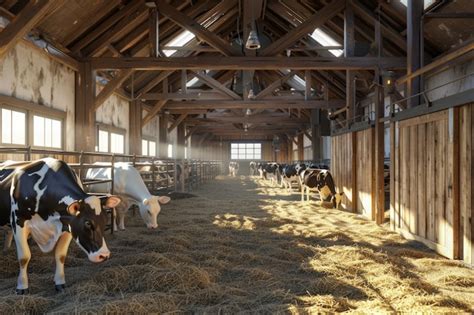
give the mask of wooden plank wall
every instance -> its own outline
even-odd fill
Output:
[[[344,196],[342,200],[342,207],[346,210],[353,211],[352,200],[353,200],[352,191],[352,135],[351,133],[350,133],[340,135],[331,137],[331,173],[333,176],[335,183],[337,192],[344,192]]]
[[[474,200],[473,196],[474,190],[474,184],[473,180],[474,176],[474,129],[473,125],[474,121],[474,103],[460,108],[460,224],[461,256],[466,263],[474,266]]]
[[[375,220],[375,184],[374,180],[375,178],[374,174],[375,168],[375,129],[371,128],[365,130],[356,132],[356,153],[356,177],[357,199],[357,212],[368,218],[368,219]]]
[[[451,114],[447,110],[396,122],[395,127],[394,159],[392,163],[395,178],[392,182],[393,198],[391,206],[391,227],[405,237],[411,239],[419,240],[448,258],[455,258],[454,240],[456,228],[454,225],[455,195],[453,188],[454,181],[458,180],[453,171],[456,163],[453,148],[453,127],[457,124],[452,124],[450,129],[449,118]]]

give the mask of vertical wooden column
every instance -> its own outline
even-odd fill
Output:
[[[177,161],[181,166],[181,176],[179,179],[179,183],[178,190],[181,191],[185,191],[185,170],[184,166],[185,152],[185,131],[186,127],[184,121],[177,126],[177,138],[176,157]]]
[[[95,116],[94,106],[96,93],[96,74],[89,62],[84,62],[79,65],[79,71],[76,73],[75,80],[75,146],[77,151],[84,151],[91,152],[95,151],[96,139]]]
[[[167,158],[168,156],[168,129],[169,113],[165,112],[159,115],[159,157],[162,158]]]
[[[299,133],[297,138],[298,156],[298,160],[303,161],[304,159],[304,135],[302,132],[300,135]]]
[[[141,103],[136,100],[130,102],[129,113],[129,154],[134,154],[141,155],[142,153],[141,143],[142,137],[142,110]]]
[[[287,135],[287,150],[288,162],[292,162],[294,161],[293,150],[293,141],[292,137]]]
[[[321,130],[319,122],[320,122],[320,110],[318,109],[312,109],[311,112],[311,119],[312,141],[312,159],[313,161],[317,161],[319,162],[322,158],[322,149],[321,151],[322,145]]]
[[[346,4],[344,16],[344,57],[353,57],[355,50],[355,37],[354,16],[352,0],[346,0]],[[356,114],[354,106],[355,106],[355,84],[354,80],[355,76],[353,71],[346,70],[346,105],[347,109],[346,113],[346,117],[348,120],[348,125],[350,119],[353,119]]]
[[[375,163],[375,197],[375,219],[377,224],[381,224],[384,222],[385,210],[385,195],[384,172],[384,153],[385,145],[384,140],[385,136],[384,131],[384,122],[379,121],[384,117],[384,92],[383,87],[379,84],[381,84],[379,73],[376,73],[376,82],[378,82],[375,88],[374,100],[375,102],[375,155],[374,159]]]
[[[149,8],[149,34],[150,52],[150,56],[155,57],[159,57],[159,14],[157,9],[156,6],[154,7]]]
[[[420,44],[422,39],[421,28],[421,20],[424,8],[424,1],[414,0],[408,0],[407,5],[407,73],[408,75],[420,68],[421,64],[421,55],[422,53]],[[421,81],[419,76],[407,80],[407,98],[421,92]],[[420,96],[418,96],[409,98],[407,104],[408,108],[418,106],[420,103]]]
[[[460,150],[460,107],[449,108],[448,126],[449,148],[448,156],[450,154],[452,158],[452,162],[448,162],[448,167],[452,168],[448,173],[452,177],[447,179],[451,186],[451,191],[453,215],[452,229],[453,237],[453,259],[458,259],[462,258],[462,244],[463,240],[461,238],[461,210],[460,179],[461,177],[460,168],[461,161]]]

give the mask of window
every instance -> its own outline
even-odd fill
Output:
[[[149,140],[145,139],[142,139],[142,155],[156,156],[156,142],[154,141]]]
[[[436,2],[436,0],[424,0],[424,9],[426,9]],[[401,3],[405,6],[407,6],[407,0],[400,0]]]
[[[231,143],[231,159],[234,160],[260,160],[261,158],[261,143]]]
[[[118,128],[114,128],[110,126],[99,126],[97,137],[97,142],[96,151],[103,152],[107,152],[121,154],[125,154],[125,131],[119,130]]]
[[[1,113],[1,144],[7,144],[26,145],[26,113],[18,111],[2,108]]]
[[[62,123],[60,120],[48,118],[36,115],[33,115],[33,145],[39,147],[58,148],[62,148]]]
[[[172,144],[168,144],[168,158],[172,158],[173,156],[173,146]]]

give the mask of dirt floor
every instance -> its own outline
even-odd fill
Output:
[[[174,200],[163,208],[158,220],[160,225],[158,230],[147,230],[138,216],[130,219],[127,230],[107,236],[112,255],[110,260],[100,265],[91,265],[76,245],[72,243],[66,265],[67,291],[56,295],[52,281],[54,266],[52,255],[42,255],[35,244],[30,265],[30,295],[23,297],[13,295],[18,269],[14,248],[5,256],[0,256],[0,313],[9,314],[13,312],[116,313],[180,312],[215,313],[255,312],[278,313],[308,313],[325,311],[371,313],[402,311],[409,312],[474,311],[474,271],[456,262],[442,258],[418,243],[404,240],[396,234],[352,214],[340,211],[321,208],[316,201],[302,206],[297,193],[290,194],[258,179],[220,177],[195,192],[196,198]]]

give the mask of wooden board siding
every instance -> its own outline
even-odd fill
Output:
[[[335,183],[337,192],[344,192],[344,196],[342,200],[342,204],[343,208],[350,211],[353,209],[352,202],[353,199],[352,192],[352,137],[351,133],[341,135],[332,137],[331,150],[331,170]]]
[[[459,159],[460,165],[460,234],[461,258],[468,264],[474,265],[474,200],[473,196],[474,190],[473,182],[474,174],[474,129],[473,125],[474,121],[474,104],[460,107],[460,135],[459,139],[460,143],[459,149],[460,149]]]
[[[451,109],[406,120],[393,124],[395,131],[393,148],[392,160],[394,179],[391,183],[391,192],[392,196],[390,217],[391,227],[407,238],[419,240],[448,258],[455,258],[456,254],[454,243],[457,229],[454,225],[456,221],[455,216],[457,188],[454,187],[454,181],[459,179],[455,172],[456,158],[455,154],[453,133],[457,125],[453,114],[456,109]]]
[[[373,128],[353,133],[349,133],[332,137],[331,152],[331,171],[338,192],[342,191],[345,193],[342,203],[344,209],[350,211],[359,213],[371,220],[375,220],[375,186],[373,174],[375,170],[374,157],[375,156],[374,143],[375,132]],[[355,165],[355,173],[352,166]],[[355,155],[355,160],[352,159]]]
[[[375,148],[374,143],[375,131],[374,127],[366,130],[356,132],[355,138],[357,143],[356,148],[356,172],[357,204],[357,212],[368,218],[368,219],[375,220],[375,184],[373,180],[375,179],[374,172],[375,171],[374,166]]]

